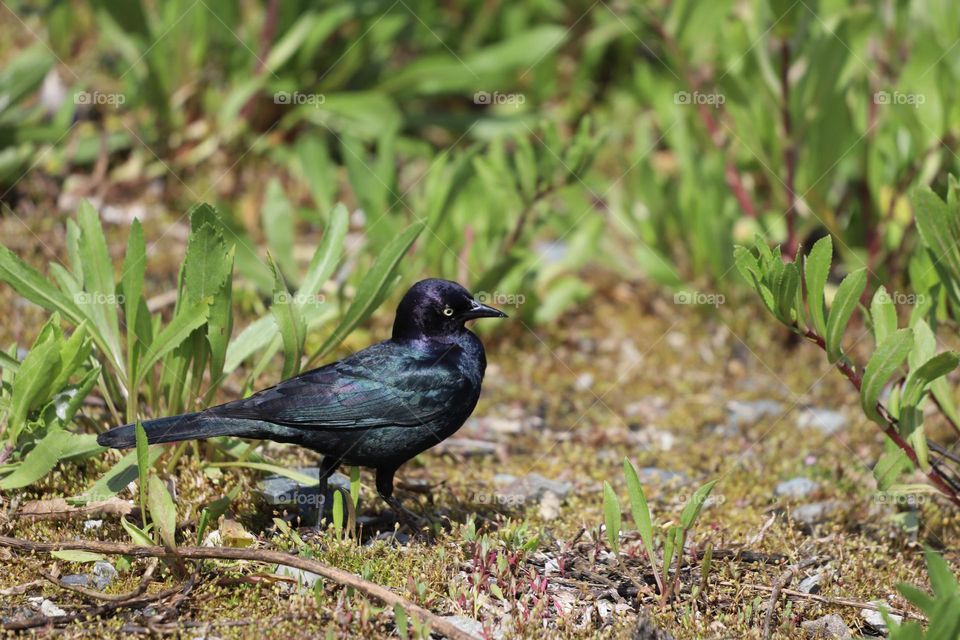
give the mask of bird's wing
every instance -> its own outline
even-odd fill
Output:
[[[450,409],[450,398],[463,388],[463,376],[455,365],[452,350],[441,354],[409,353],[396,349],[370,349],[339,362],[304,373],[244,399],[211,409],[219,415],[257,419],[276,423],[318,428],[346,428],[388,426],[417,426],[428,423]]]

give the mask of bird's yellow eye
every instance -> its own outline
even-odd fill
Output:
[[[449,317],[453,315],[455,311],[450,307],[448,306],[443,309],[443,313],[444,315]]]

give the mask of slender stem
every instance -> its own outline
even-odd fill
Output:
[[[883,404],[878,401],[877,409],[886,424],[882,429],[887,436],[903,451],[914,465],[921,468],[917,454],[911,445],[902,438],[897,429],[897,421]],[[931,483],[940,490],[943,495],[955,505],[960,507],[960,496],[936,467],[931,467],[926,474]],[[842,359],[836,363],[837,368],[844,374],[859,393],[862,386],[862,376],[849,361]],[[826,351],[825,339],[808,328],[803,335]]]

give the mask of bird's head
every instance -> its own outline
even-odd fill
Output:
[[[427,279],[416,283],[406,293],[398,306],[393,331],[393,340],[413,339],[424,337],[442,337],[454,335],[464,330],[464,323],[469,320],[487,317],[501,318],[508,316],[501,311],[477,301],[465,288],[455,282],[439,279]]]

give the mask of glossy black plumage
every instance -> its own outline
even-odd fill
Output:
[[[309,371],[246,398],[194,413],[148,421],[143,424],[150,444],[225,435],[265,439],[300,445],[323,454],[321,485],[338,466],[344,464],[376,468],[378,492],[394,507],[399,507],[392,495],[394,472],[405,462],[453,434],[471,414],[479,397],[486,361],[482,342],[463,325],[469,319],[506,316],[502,312],[476,302],[466,289],[451,281],[431,279],[418,282],[407,292],[398,307],[392,337],[337,362]],[[124,425],[99,435],[99,444],[117,448],[135,447],[134,425]]]

